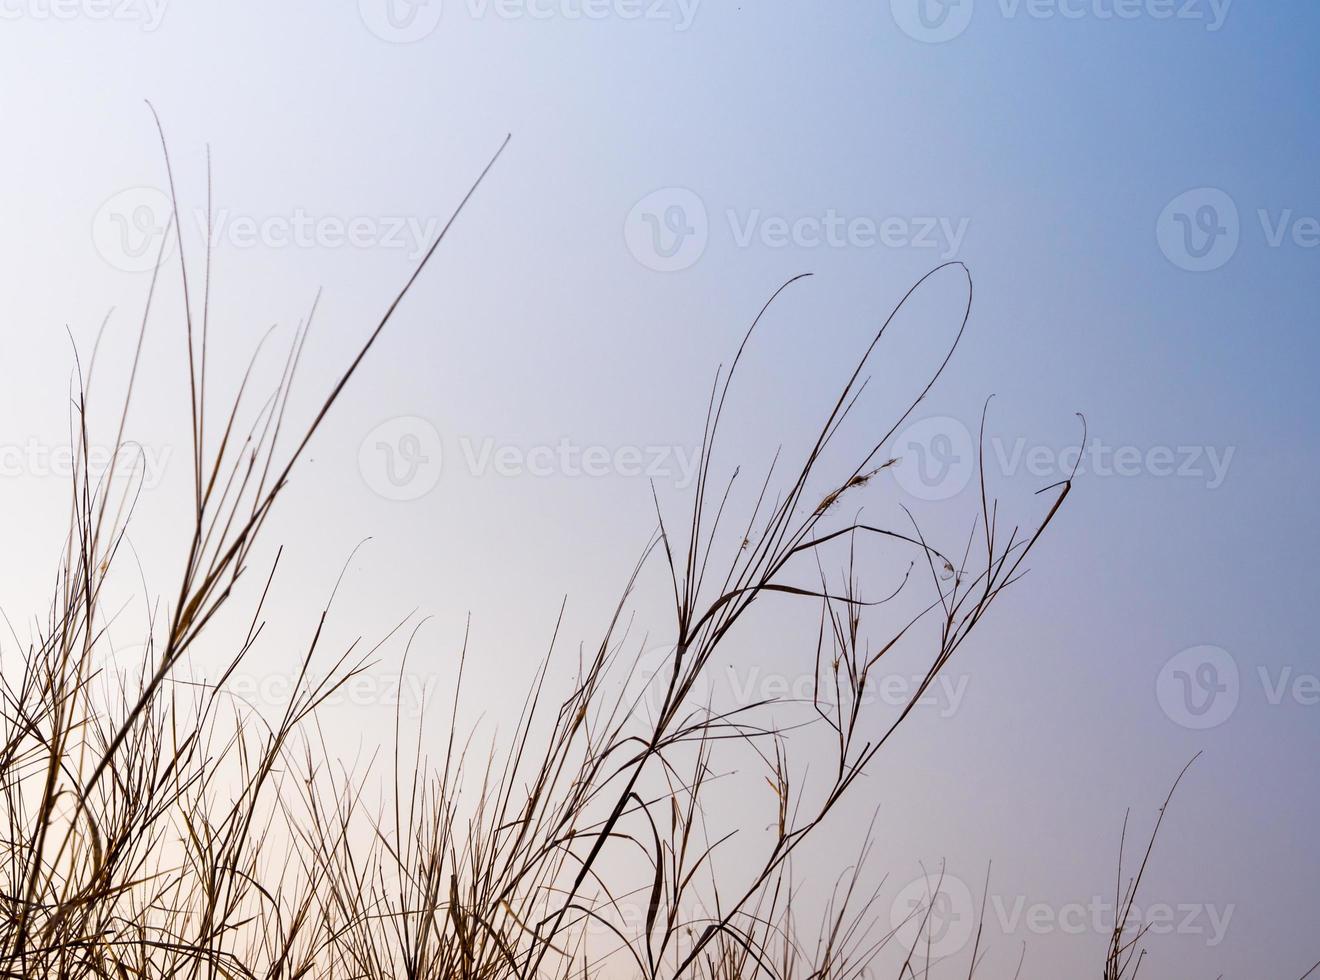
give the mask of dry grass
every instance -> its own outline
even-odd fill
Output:
[[[208,287],[186,302],[192,430],[192,524],[177,593],[145,629],[147,657],[136,676],[100,672],[111,614],[105,609],[105,583],[123,557],[137,498],[113,473],[93,481],[86,458],[93,366],[89,365],[73,414],[81,463],[71,488],[69,533],[60,573],[40,634],[23,651],[21,674],[5,674],[0,719],[0,974],[7,977],[206,978],[782,977],[859,978],[895,937],[858,881],[862,860],[845,867],[822,920],[803,924],[795,913],[790,858],[829,818],[1003,591],[1068,496],[1070,481],[1046,489],[1040,521],[1026,529],[1003,529],[982,482],[981,511],[963,554],[949,559],[926,542],[915,525],[899,530],[837,519],[842,499],[889,463],[880,452],[930,387],[877,438],[871,451],[833,479],[817,471],[862,387],[882,326],[829,412],[810,451],[791,467],[775,459],[729,549],[722,545],[738,488],[712,476],[722,414],[743,349],[713,388],[691,508],[679,522],[658,513],[658,531],[642,562],[661,562],[672,585],[674,635],[649,712],[634,691],[606,681],[632,672],[626,615],[635,575],[602,637],[582,656],[571,692],[552,699],[543,666],[530,689],[515,736],[484,757],[467,749],[454,691],[447,743],[409,760],[397,739],[388,789],[381,796],[325,756],[313,722],[321,704],[366,665],[371,652],[322,653],[324,613],[306,646],[296,693],[271,721],[236,707],[225,688],[262,636],[275,569],[248,565],[291,469],[436,249],[432,247],[310,421],[290,439],[285,416],[306,330],[298,331],[277,390],[243,426],[247,379],[214,430],[207,409]],[[810,606],[819,617],[813,725],[829,733],[828,777],[805,782],[786,761],[790,728],[766,725],[755,704],[718,712],[694,696],[718,649],[754,605],[776,594]],[[761,759],[775,801],[765,848],[753,866],[716,867],[709,801],[721,754],[736,747]],[[926,644],[924,681],[886,726],[876,726],[863,696],[877,667],[899,644]],[[211,685],[172,685],[172,675],[234,596],[255,598],[243,616],[226,671]],[[852,572],[854,556],[867,547],[906,552],[911,565],[900,589],[929,591],[913,615],[893,620],[883,597],[864,597]],[[1132,938],[1118,930],[1104,976],[1133,975]],[[908,952],[899,977],[926,975],[920,940]],[[788,489],[770,500],[771,474],[787,472]],[[122,443],[132,395],[116,408]],[[843,579],[822,570],[842,549]],[[332,664],[327,680],[312,680],[317,659]],[[245,575],[265,583],[256,591],[235,590]],[[179,235],[180,276],[193,283]],[[798,585],[804,567],[819,586]]]

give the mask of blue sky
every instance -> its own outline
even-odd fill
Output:
[[[304,392],[329,379],[412,266],[417,249],[506,136],[510,147],[333,417],[278,524],[291,556],[290,619],[317,605],[355,544],[370,535],[342,588],[341,629],[383,633],[413,608],[430,615],[435,664],[445,664],[470,610],[479,657],[472,673],[494,727],[508,676],[530,676],[564,594],[574,641],[593,637],[653,525],[648,471],[667,500],[679,500],[711,380],[766,297],[788,277],[813,271],[773,309],[742,379],[725,449],[757,469],[778,444],[805,440],[883,315],[919,275],[948,258],[966,263],[976,287],[969,332],[904,451],[950,461],[991,393],[992,474],[1011,510],[1030,516],[1033,490],[1058,478],[1086,414],[1090,441],[1074,494],[1023,582],[990,617],[957,673],[967,684],[955,707],[916,716],[845,827],[862,827],[877,803],[892,892],[939,859],[977,891],[989,860],[1004,910],[1044,904],[1042,928],[994,918],[991,975],[1011,969],[1026,938],[1025,978],[1093,970],[1104,936],[1060,926],[1060,911],[1109,893],[1124,810],[1144,829],[1180,767],[1203,749],[1177,799],[1151,874],[1148,901],[1193,909],[1192,927],[1151,939],[1153,976],[1298,976],[1319,956],[1311,927],[1320,863],[1315,629],[1316,337],[1320,137],[1313,116],[1320,14],[1313,4],[1146,0],[786,3],[450,0],[412,9],[374,3],[0,2],[0,196],[4,358],[0,360],[0,512],[7,552],[0,587],[5,612],[37,610],[63,513],[49,452],[64,436],[71,336],[86,346],[109,308],[122,357],[147,284],[132,235],[151,227],[164,174],[146,99],[161,113],[193,234],[211,145],[218,215],[216,372],[233,377],[271,323],[289,332],[324,286]],[[943,351],[960,294],[947,278],[912,310],[856,419],[859,447]],[[177,335],[161,328],[147,350],[154,382],[137,422],[162,471],[152,506],[176,518],[184,467]],[[878,481],[863,503],[883,514],[906,504],[937,534],[964,535],[977,500],[956,467]],[[799,677],[801,657],[778,610],[740,636],[743,681],[758,670]],[[140,545],[163,581],[173,559],[168,534],[144,529]],[[389,734],[365,707],[347,742]],[[419,465],[418,483],[392,483],[386,463]]]

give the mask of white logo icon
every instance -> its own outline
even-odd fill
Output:
[[[1206,187],[1188,191],[1178,196],[1165,207],[1158,219],[1156,231],[1158,243],[1166,258],[1179,268],[1194,272],[1206,272],[1220,268],[1232,258],[1238,247],[1240,236],[1240,220],[1238,210],[1232,198],[1222,190]]]
[[[971,22],[974,10],[974,0],[891,0],[891,11],[897,25],[909,36],[919,41],[932,44],[946,42],[962,34]]]
[[[364,480],[373,491],[387,499],[397,501],[411,501],[421,498],[434,489],[440,478],[442,467],[442,443],[440,434],[433,424],[426,419],[415,417],[400,417],[381,424],[368,433],[359,448],[359,467]]]
[[[970,483],[976,470],[976,454],[971,433],[961,422],[954,418],[941,416],[927,419],[913,424],[900,433],[893,444],[892,455],[898,459],[893,470],[895,479],[901,488],[913,497],[929,501],[947,500],[963,491]]]
[[[399,44],[416,42],[434,33],[440,24],[442,13],[442,0],[359,0],[359,11],[364,23],[373,34],[385,41]]]
[[[1157,679],[1156,692],[1159,703],[1166,716],[1183,727],[1196,730],[1213,728],[1226,722],[1235,711],[1240,698],[1240,675],[1236,661],[1227,651],[1215,646],[1204,645],[1187,649],[1174,656],[1164,666]]]
[[[171,228],[172,205],[169,196],[158,188],[143,186],[121,191],[104,202],[94,217],[92,227],[93,242],[99,254],[115,268],[130,272],[149,271],[171,254],[174,248],[174,234]]]
[[[705,205],[694,192],[683,188],[665,188],[651,193],[636,204],[630,212],[625,223],[625,239],[632,255],[647,268],[663,272],[673,272],[689,268],[700,259],[706,248],[709,236],[709,221]]]
[[[958,878],[946,875],[925,875],[912,882],[899,893],[891,907],[891,924],[897,939],[905,950],[911,950],[922,958],[942,959],[961,952],[970,940],[977,922],[973,898],[968,886]]]

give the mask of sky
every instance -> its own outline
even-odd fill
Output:
[[[992,862],[986,975],[1010,975],[1027,940],[1023,978],[1077,975],[1099,964],[1124,813],[1141,839],[1179,770],[1200,752],[1172,804],[1141,901],[1152,913],[1149,972],[1157,977],[1299,977],[1317,958],[1320,659],[1314,639],[1317,309],[1320,293],[1320,136],[1313,118],[1320,11],[1311,4],[1206,0],[881,0],[814,4],[701,0],[454,0],[185,4],[176,0],[0,0],[0,338],[0,607],[19,622],[40,611],[67,516],[59,482],[75,349],[86,353],[107,313],[106,376],[127,364],[167,204],[165,169],[148,99],[164,125],[188,241],[201,242],[210,149],[215,222],[213,379],[229,392],[265,331],[287,339],[320,294],[296,407],[306,411],[350,357],[506,134],[511,142],[318,436],[271,528],[287,552],[278,638],[252,684],[287,678],[306,625],[347,567],[336,601],[336,635],[382,635],[407,614],[429,618],[408,676],[425,690],[452,684],[455,653],[471,616],[471,724],[505,728],[567,596],[566,649],[596,637],[655,524],[651,484],[666,507],[686,500],[710,385],[768,296],[805,272],[771,309],[752,344],[725,427],[724,460],[761,472],[778,445],[801,451],[885,315],[922,274],[948,261],[964,262],[975,288],[967,331],[947,372],[890,445],[903,461],[855,498],[870,514],[913,515],[943,542],[962,541],[979,509],[971,446],[988,396],[986,469],[1007,513],[1025,522],[1040,510],[1033,492],[1078,470],[1073,491],[1021,581],[986,618],[932,703],[907,722],[837,831],[852,841],[876,809],[883,908],[899,908],[942,860],[949,884],[948,952],[966,952],[962,891],[977,895]],[[134,427],[149,462],[151,519],[134,534],[149,591],[180,560],[172,528],[187,517],[186,389],[178,324],[161,321],[150,334]],[[865,452],[941,361],[967,289],[956,267],[934,277],[897,324],[842,447]],[[737,635],[726,694],[800,684],[815,611],[776,606]],[[337,706],[346,754],[389,734],[384,693]],[[639,602],[663,624],[663,579],[650,578]],[[160,302],[179,305],[177,282],[166,281]]]

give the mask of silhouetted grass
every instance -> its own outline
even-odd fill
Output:
[[[177,590],[144,632],[146,656],[136,676],[101,672],[113,611],[105,609],[104,583],[121,561],[138,500],[134,483],[91,474],[87,458],[93,363],[82,378],[73,414],[79,465],[71,486],[69,534],[48,613],[17,674],[4,675],[0,731],[0,974],[7,977],[202,978],[475,978],[596,976],[846,978],[866,975],[878,952],[898,940],[859,881],[868,842],[855,841],[856,859],[815,873],[838,882],[818,921],[804,922],[795,904],[789,858],[822,827],[1003,592],[1067,497],[1071,481],[1046,489],[1041,520],[1027,529],[1002,527],[982,479],[981,511],[964,553],[951,560],[925,541],[918,527],[886,528],[837,517],[847,495],[892,463],[881,451],[949,362],[853,465],[831,476],[821,462],[865,383],[866,368],[889,322],[879,329],[801,460],[773,460],[729,549],[719,533],[736,508],[736,479],[717,485],[713,467],[726,400],[752,331],[712,391],[690,510],[680,517],[657,512],[658,529],[602,637],[582,655],[568,697],[551,701],[545,663],[532,682],[515,734],[485,756],[471,751],[458,719],[459,689],[452,692],[447,742],[409,759],[398,726],[387,790],[380,798],[324,752],[312,719],[327,699],[365,667],[373,652],[322,653],[323,612],[303,653],[296,691],[273,722],[236,704],[226,689],[262,634],[276,568],[248,564],[291,470],[449,229],[447,225],[307,425],[292,431],[285,414],[307,330],[290,345],[278,387],[242,426],[252,369],[214,428],[208,408],[209,253],[200,296],[185,298],[192,440],[192,516]],[[819,619],[812,712],[832,747],[807,784],[785,762],[793,728],[767,725],[762,703],[717,710],[695,696],[717,650],[754,605],[775,595],[811,605]],[[746,817],[771,827],[762,855],[751,866],[716,866],[708,816],[718,758],[736,744],[757,753],[776,801],[773,812]],[[647,562],[661,562],[672,585],[674,641],[645,712],[632,678],[626,609],[639,572]],[[224,672],[210,684],[171,684],[171,676],[233,598],[241,576],[262,580]],[[876,727],[863,696],[877,666],[900,644],[928,643],[925,678],[886,727]],[[911,556],[901,589],[928,589],[915,614],[885,623],[885,597],[860,593],[853,556],[870,547]],[[1107,979],[1135,976],[1134,943],[1119,923],[1103,973]],[[921,939],[906,949],[900,977],[927,975]],[[116,437],[123,444],[139,365],[135,361]],[[957,278],[971,308],[971,278],[957,263],[930,273]],[[826,570],[829,544],[847,547],[842,577]],[[176,227],[180,274],[186,288],[196,282]],[[771,474],[786,472],[787,490],[770,498]],[[969,963],[956,969],[970,975],[982,950],[979,932]],[[819,586],[798,585],[804,568]]]

